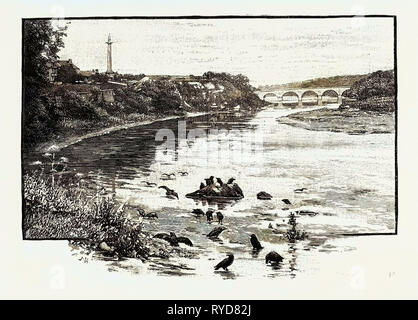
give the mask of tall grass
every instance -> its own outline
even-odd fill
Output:
[[[147,236],[143,234],[140,224],[127,219],[123,213],[123,205],[118,204],[111,196],[104,196],[99,193],[89,195],[81,185],[81,181],[76,174],[63,172],[55,181],[47,174],[41,170],[25,174],[23,178],[24,188],[23,194],[24,198],[23,209],[23,231],[26,239],[83,239],[82,243],[93,248],[101,248],[104,241],[112,253],[121,257],[129,257],[146,259],[149,253]]]

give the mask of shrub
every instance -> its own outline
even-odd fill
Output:
[[[182,101],[175,85],[171,82],[162,80],[152,81],[145,82],[140,89],[141,94],[145,96],[150,98],[150,105],[153,110],[157,113],[162,114],[174,114],[182,112]]]
[[[355,82],[352,86],[347,92],[347,97],[356,99],[360,100],[364,100],[373,97],[389,97],[395,95],[394,74],[393,69],[388,71],[377,71],[371,74],[365,78],[363,78]]]
[[[110,196],[101,196],[99,192],[89,197],[80,187],[81,180],[72,173],[62,173],[63,179],[57,179],[56,183],[52,183],[51,175],[43,170],[25,174],[23,178],[24,189],[23,194],[24,198],[23,209],[24,213],[23,224],[23,231],[26,239],[43,239],[47,238],[62,239],[85,239],[84,243],[93,248],[98,248],[103,241],[111,247],[114,253],[120,256],[147,259],[149,251],[146,246],[146,241],[141,229],[141,225],[128,220],[123,214],[120,206]]]
[[[291,213],[289,216],[288,224],[291,226],[288,231],[287,230],[286,236],[289,242],[293,243],[294,242],[297,240],[303,240],[307,238],[307,233],[303,231],[297,230],[296,227],[297,226],[296,217],[294,213]]]

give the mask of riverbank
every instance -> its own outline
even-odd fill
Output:
[[[167,258],[172,255],[183,256],[189,255],[185,250],[179,247],[175,248],[152,238],[150,234],[142,230],[142,226],[140,222],[127,219],[127,212],[139,209],[129,207],[124,203],[117,202],[111,194],[102,193],[99,188],[93,192],[84,186],[83,182],[77,174],[73,172],[51,175],[41,170],[27,174],[23,177],[24,187],[23,194],[25,214],[23,218],[23,239],[51,239],[62,240],[71,239],[72,244],[77,247],[96,252],[100,255],[114,259],[129,258],[135,258],[145,261],[150,257]]]
[[[342,132],[353,135],[360,134],[394,133],[395,129],[395,113],[371,111],[365,111],[351,108],[341,109],[334,109],[322,108],[314,110],[298,112],[276,119],[280,123],[309,130],[318,131]]]
[[[164,117],[181,116],[190,113],[215,112],[252,112],[261,108],[263,103],[254,92],[254,88],[250,86],[248,78],[243,76],[208,72],[201,76],[190,76],[188,80],[170,79],[154,79],[150,77],[145,77],[132,83],[99,82],[50,84],[41,88],[35,88],[26,98],[23,109],[22,147],[26,149],[41,149],[51,141],[55,140],[59,143],[68,138],[88,134],[107,127],[122,126],[140,121],[154,121]]]
[[[208,114],[208,112],[196,112],[192,113],[188,113],[180,115],[175,115],[159,117],[152,115],[141,115],[141,120],[126,121],[121,124],[120,121],[100,123],[95,122],[93,123],[85,123],[82,125],[79,123],[74,126],[69,124],[67,130],[62,130],[60,135],[48,141],[38,145],[34,150],[38,152],[47,152],[52,149],[59,150],[87,139],[104,135],[117,131],[150,124],[157,122],[183,118],[190,118]],[[99,129],[92,129],[92,125],[102,127]]]

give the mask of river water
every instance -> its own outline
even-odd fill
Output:
[[[313,272],[323,256],[344,254],[356,249],[356,235],[367,233],[392,233],[395,229],[395,203],[394,134],[349,135],[344,133],[311,131],[278,123],[277,118],[300,110],[270,107],[251,116],[232,114],[207,115],[184,119],[157,122],[144,126],[136,127],[81,141],[62,150],[59,155],[69,158],[69,167],[78,171],[86,179],[102,185],[106,191],[127,204],[126,212],[130,219],[143,222],[144,229],[152,233],[173,231],[178,235],[189,237],[194,244],[193,248],[186,247],[198,255],[194,259],[178,258],[167,261],[153,259],[145,265],[132,259],[120,262],[102,262],[112,270],[128,270],[135,273],[196,276],[213,274],[213,266],[229,252],[235,254],[235,261],[228,272],[215,272],[222,278],[253,277],[295,277],[300,273]],[[246,196],[238,201],[223,203],[207,203],[186,198],[185,194],[196,190],[204,179],[212,175],[225,181],[234,176]],[[220,241],[207,240],[206,234],[216,226],[216,222],[208,223],[205,218],[198,218],[190,214],[193,208],[222,210],[226,230],[220,236]],[[312,210],[312,215],[296,215],[299,229],[308,233],[308,239],[289,243],[283,235],[289,227],[288,222],[289,213],[298,210]],[[267,267],[264,262],[264,257],[271,249],[279,252],[285,259],[278,267]],[[159,220],[142,220],[135,211],[138,206],[158,213]],[[169,186],[179,194],[179,200],[166,198],[163,190],[146,184],[146,182]],[[255,254],[249,242],[250,233],[255,233],[266,248]],[[266,191],[274,197],[270,201],[256,200],[256,193]],[[298,188],[307,188],[302,194],[293,191]],[[289,199],[292,205],[286,205],[281,199]],[[164,173],[173,174],[167,181]]]

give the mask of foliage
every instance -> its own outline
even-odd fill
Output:
[[[297,224],[296,217],[294,213],[290,213],[288,223],[291,227],[289,229],[286,234],[286,236],[289,242],[293,243],[294,242],[297,240],[303,240],[307,238],[307,233],[303,231],[297,230],[296,225],[297,227]]]
[[[48,63],[53,63],[58,57],[58,51],[64,46],[63,37],[66,36],[66,28],[54,29],[51,24],[50,20],[25,20],[23,23],[23,55],[24,85],[30,87],[45,87],[48,83]]]
[[[23,23],[23,86],[24,90],[23,99],[23,143],[24,147],[33,145],[37,142],[45,141],[56,128],[56,121],[49,116],[54,113],[54,106],[46,90],[49,86],[48,77],[48,64],[52,64],[56,60],[59,49],[63,47],[63,41],[62,39],[65,35],[65,28],[54,30],[49,20],[25,20]]]
[[[123,79],[130,80],[140,80],[145,77],[145,74],[120,74],[116,73],[114,76],[114,80],[117,81],[122,81]]]
[[[82,182],[75,174],[67,172],[61,174],[54,184],[50,173],[46,173],[42,170],[26,174],[23,179],[24,185],[24,212],[23,231],[26,239],[40,239],[44,238],[65,239],[86,239],[85,243],[96,250],[103,241],[111,248],[113,253],[119,256],[147,259],[149,251],[146,246],[146,241],[141,229],[141,225],[128,220],[112,197],[103,195],[98,192],[93,196],[88,196],[80,186]]]
[[[346,92],[348,97],[357,101],[352,102],[348,101],[343,104],[342,107],[349,106],[362,110],[393,112],[395,109],[395,81],[393,69],[388,71],[377,71],[369,75],[369,76],[358,81]]]
[[[142,85],[140,89],[140,93],[150,99],[150,105],[152,110],[159,114],[174,114],[182,112],[182,101],[175,85],[168,81],[160,80],[155,81],[150,81],[146,82]]]
[[[235,75],[224,73],[217,73],[209,71],[204,73],[201,77],[194,77],[194,81],[200,82],[204,84],[211,83],[216,86],[221,86],[225,89],[221,92],[213,93],[209,90],[193,88],[195,89],[187,89],[188,93],[184,92],[184,87],[186,83],[180,86],[180,91],[183,97],[189,104],[202,110],[206,110],[213,104],[227,106],[228,110],[240,105],[241,110],[251,111],[256,110],[264,104],[254,92],[255,88],[251,86],[247,77],[241,74]],[[195,91],[198,91],[197,96]]]
[[[394,74],[393,69],[388,71],[377,71],[371,74],[367,77],[360,80],[354,83],[352,87],[347,92],[347,97],[356,99],[360,100],[364,100],[373,97],[389,97],[395,95]]]
[[[234,85],[237,89],[245,91],[251,91],[255,89],[249,83],[249,78],[241,74],[235,75],[230,74],[225,72],[219,73],[208,71],[203,74],[203,77],[209,80],[220,80],[224,82],[228,82]]]
[[[93,82],[102,83],[107,83],[108,81],[108,76],[102,73],[94,73],[90,78]]]
[[[23,138],[22,136],[23,147],[33,146],[34,144],[48,140],[57,130],[57,124],[54,120],[56,111],[54,107],[54,102],[50,95],[48,95],[43,89],[25,88],[25,93],[26,101],[23,108]],[[28,94],[29,90],[33,92],[32,94]],[[31,99],[28,99],[30,95]]]
[[[115,94],[115,98],[117,102],[119,110],[123,110],[124,113],[128,115],[134,113],[149,114],[151,108],[149,99],[145,95],[139,91],[129,88],[125,87],[121,87],[114,90]]]
[[[41,172],[28,173],[23,177],[24,215],[23,229],[26,238],[85,238],[97,227],[92,223],[97,213],[91,209],[88,198],[82,196],[75,191],[76,180],[68,183],[68,189],[60,187],[58,181],[54,184],[52,181],[52,174]]]
[[[50,117],[56,122],[62,119],[73,119],[96,120],[100,119],[99,109],[100,89],[93,89],[89,92],[91,96],[85,97],[77,92],[64,87],[58,87],[50,96],[55,98],[55,112],[50,114]]]
[[[207,95],[206,90],[194,86],[187,82],[185,82],[177,86],[179,92],[182,98],[186,103],[186,107],[192,111],[206,111],[211,103],[210,99]]]

